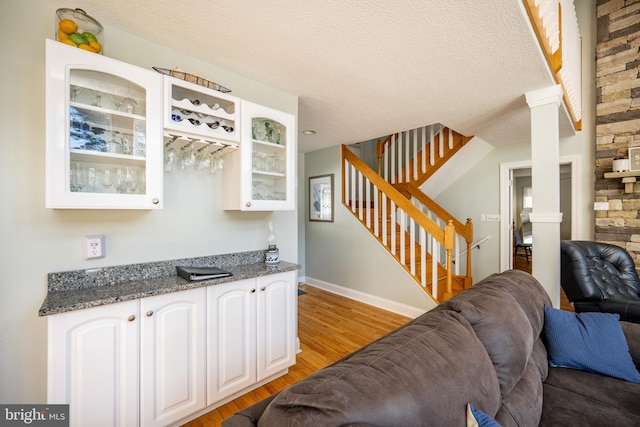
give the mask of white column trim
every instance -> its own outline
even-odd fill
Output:
[[[530,222],[535,223],[562,223],[563,213],[561,212],[540,212],[542,213],[531,212],[529,215]]]
[[[560,106],[562,102],[563,91],[560,85],[553,86],[525,93],[525,97],[528,104],[529,108],[537,107],[543,105],[554,103],[558,106]]]

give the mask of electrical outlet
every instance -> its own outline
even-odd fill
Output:
[[[90,259],[101,258],[105,257],[106,253],[105,248],[105,239],[104,235],[93,235],[89,236],[85,236],[83,242],[83,253],[84,259]]]

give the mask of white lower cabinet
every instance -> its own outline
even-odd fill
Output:
[[[48,316],[48,404],[70,404],[70,426],[161,426],[172,425],[207,408],[212,408],[226,398],[255,388],[259,383],[283,373],[295,363],[296,313],[296,272],[292,271],[178,292]]]
[[[69,404],[70,426],[138,426],[139,386],[138,376],[139,354],[138,301],[130,301],[100,307],[48,316],[48,404]]]
[[[206,309],[205,305],[206,287],[140,299],[141,318],[140,325],[140,423],[141,427],[154,426],[166,426],[205,408],[205,369]]]
[[[276,375],[281,374],[294,364],[296,351],[295,344],[296,305],[295,272],[286,272],[267,276],[214,286],[208,288],[208,321],[207,406],[210,406]]]

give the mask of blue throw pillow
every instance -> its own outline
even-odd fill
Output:
[[[466,427],[502,427],[494,419],[482,411],[473,407],[473,405],[469,404],[467,406],[467,418]]]
[[[636,368],[630,355],[628,345],[619,321],[619,315],[615,314],[595,312],[576,313],[555,309],[544,305],[544,333],[546,341],[550,365],[577,369],[601,374],[636,383],[640,383],[640,374]]]

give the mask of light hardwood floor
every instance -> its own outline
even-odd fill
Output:
[[[214,410],[184,425],[190,427],[219,426],[222,421],[238,411],[256,403],[382,336],[409,321],[409,318],[315,288],[304,284],[299,288],[309,293],[298,297],[298,335],[300,339],[302,352],[298,354],[296,364],[289,369],[289,373]]]

